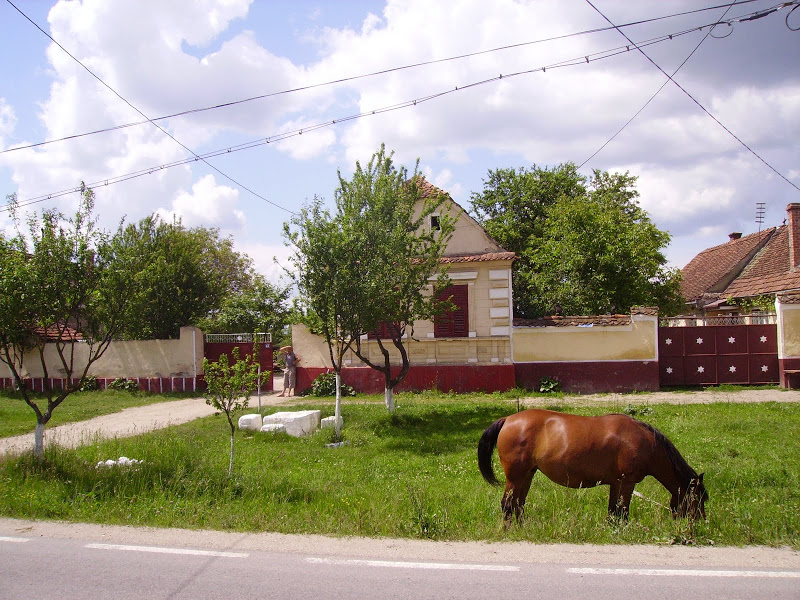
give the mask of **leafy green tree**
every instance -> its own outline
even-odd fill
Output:
[[[284,336],[284,330],[289,321],[290,310],[289,303],[290,286],[276,286],[267,281],[260,274],[255,274],[251,283],[239,291],[233,292],[223,299],[218,311],[200,320],[197,324],[202,330],[208,333],[265,332],[271,334],[273,342],[278,343]]]
[[[128,304],[132,296],[135,265],[118,258],[112,250],[108,234],[98,229],[93,215],[94,195],[91,189],[83,187],[76,215],[68,219],[53,209],[28,219],[28,236],[21,234],[15,196],[9,196],[9,204],[17,229],[17,235],[9,240],[0,235],[0,360],[9,367],[17,389],[36,416],[34,455],[43,458],[45,427],[57,407],[73,392],[80,390],[91,366],[100,358],[123,327]],[[32,352],[43,371],[44,400],[40,400],[23,383],[27,376],[26,361]],[[59,366],[51,371],[53,362]]]
[[[116,254],[138,263],[137,290],[123,334],[128,339],[165,339],[177,337],[181,326],[198,324],[202,320],[215,314],[229,297],[241,293],[252,285],[254,276],[251,259],[234,251],[232,239],[220,237],[218,229],[197,228],[187,229],[178,221],[167,223],[154,216],[148,216],[138,223],[120,227],[113,241]]]
[[[295,251],[289,258],[295,269],[291,274],[299,291],[298,308],[313,321],[313,331],[322,335],[325,339],[336,377],[335,429],[338,438],[341,434],[341,373],[345,355],[351,348],[362,330],[358,317],[356,299],[352,292],[352,282],[359,281],[365,270],[364,258],[359,252],[359,238],[351,232],[342,230],[337,222],[324,207],[320,198],[316,197],[310,204],[301,208],[300,212],[284,225],[284,235],[287,245],[293,246]]]
[[[230,429],[230,454],[228,476],[232,476],[234,463],[236,426],[235,421],[235,414],[248,407],[249,397],[256,388],[259,375],[258,370],[258,365],[254,358],[257,354],[257,349],[253,348],[253,353],[240,359],[239,347],[233,347],[231,363],[227,354],[222,354],[216,362],[211,362],[204,358],[202,365],[207,388],[206,393],[206,403],[225,415]]]
[[[609,312],[628,312],[633,305],[657,305],[663,314],[673,314],[681,309],[678,272],[667,267],[663,250],[670,241],[669,233],[658,230],[638,203],[638,192],[635,188],[636,178],[628,174],[612,174],[595,170],[590,180],[579,174],[574,164],[566,163],[550,169],[534,166],[530,169],[490,171],[482,192],[472,194],[473,212],[478,220],[497,241],[518,255],[513,274],[515,315],[530,318],[557,313],[578,314],[601,314]]]
[[[449,214],[446,196],[430,187],[424,188],[424,180],[415,169],[410,178],[407,170],[394,164],[390,153],[382,145],[364,168],[359,162],[351,179],[346,181],[339,173],[339,186],[336,192],[337,218],[342,229],[359,244],[359,253],[364,264],[360,279],[350,282],[350,292],[356,301],[357,320],[362,334],[380,328],[381,332],[375,339],[382,357],[380,362],[373,361],[363,345],[361,335],[355,337],[354,351],[364,363],[384,374],[385,405],[391,413],[395,410],[393,390],[404,378],[411,367],[406,346],[407,336],[413,337],[414,321],[433,318],[442,303],[429,291],[430,279],[438,272],[434,292],[447,285],[448,279],[439,262],[454,229],[454,220]],[[389,341],[401,358],[401,368],[392,375]],[[438,214],[438,228],[429,227],[429,216]]]

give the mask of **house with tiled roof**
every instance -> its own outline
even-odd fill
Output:
[[[437,388],[456,391],[489,390],[504,390],[514,387],[514,367],[511,354],[512,316],[512,287],[511,266],[516,254],[506,250],[496,241],[459,205],[445,192],[422,179],[419,183],[423,199],[433,195],[443,195],[446,199],[438,213],[429,215],[424,228],[437,229],[445,214],[454,221],[455,228],[440,263],[447,271],[451,284],[442,294],[455,306],[453,310],[430,321],[419,321],[414,324],[414,338],[408,338],[407,348],[411,369],[397,390]],[[298,368],[297,390],[306,389],[316,376],[331,367],[329,354],[323,340],[311,334],[300,325],[293,328],[293,347],[302,360]],[[381,374],[365,365],[352,353],[345,357],[344,381],[362,391],[379,392],[383,390],[383,380]],[[364,338],[361,344],[377,362],[382,362],[377,342]]]
[[[800,202],[787,205],[787,219],[783,225],[742,237],[739,233],[730,233],[728,242],[705,250],[697,255],[683,270],[682,292],[690,313],[708,316],[723,314],[739,314],[745,301],[767,296],[772,298],[778,294],[800,291]]]

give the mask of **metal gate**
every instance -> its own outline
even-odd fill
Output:
[[[255,346],[259,356],[257,361],[261,368],[260,371],[263,375],[261,384],[261,388],[271,391],[273,387],[273,350],[270,334],[260,333],[240,333],[236,334],[206,334],[204,340],[204,356],[210,361],[217,361],[223,353],[230,355],[234,347],[238,347],[240,356],[251,355]]]
[[[661,386],[736,384],[770,384],[779,382],[777,343],[777,324],[760,324],[756,325],[716,325],[659,328],[659,365]]]

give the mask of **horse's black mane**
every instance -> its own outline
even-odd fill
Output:
[[[653,426],[645,422],[633,419],[638,423],[653,434],[656,444],[660,446],[665,452],[668,459],[678,477],[686,481],[697,477],[696,471],[690,466],[670,440],[661,432]]]

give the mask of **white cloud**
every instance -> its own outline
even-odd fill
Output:
[[[193,184],[191,193],[183,191],[173,200],[171,209],[160,208],[155,212],[167,222],[172,221],[173,217],[179,217],[186,227],[201,226],[217,227],[227,231],[240,231],[244,226],[246,220],[243,212],[235,208],[239,195],[239,191],[233,188],[217,184],[213,175],[206,175]]]
[[[6,139],[14,130],[16,119],[15,113],[13,107],[6,103],[4,98],[0,97],[0,149],[6,149]]]

